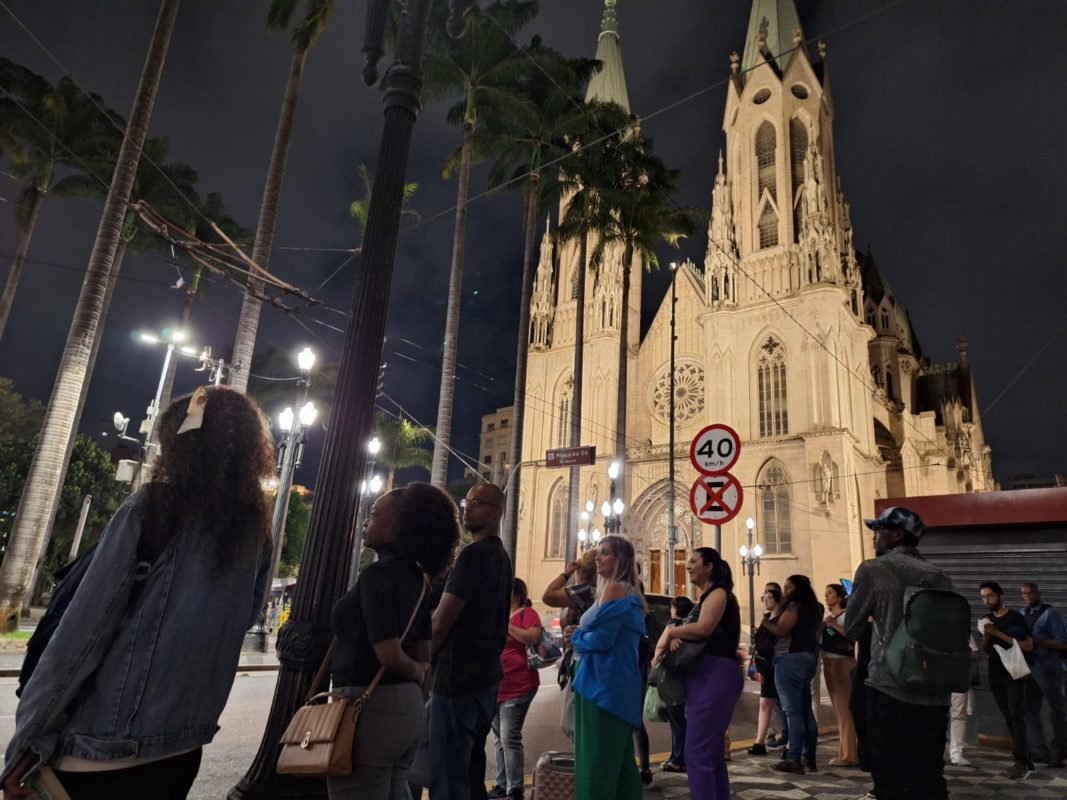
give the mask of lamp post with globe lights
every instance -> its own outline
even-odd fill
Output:
[[[748,517],[745,523],[747,530],[747,544],[742,544],[739,549],[739,553],[743,572],[748,575],[749,595],[750,639],[750,646],[754,641],[754,636],[756,627],[755,620],[755,575],[759,573],[760,562],[763,550],[760,544],[754,542],[754,531],[756,524],[754,518]]]
[[[297,381],[297,388],[302,391],[297,413],[290,407],[286,407],[278,416],[279,427],[282,433],[282,439],[279,445],[279,483],[272,521],[272,579],[278,577],[281,553],[290,494],[296,469],[300,466],[308,431],[317,418],[317,410],[312,402],[307,400],[311,385],[310,374],[316,359],[314,352],[306,346],[297,355],[297,363],[301,374]]]
[[[349,587],[353,586],[358,578],[363,542],[363,530],[366,518],[373,500],[382,490],[384,483],[381,477],[374,473],[377,458],[382,449],[382,441],[375,435],[367,444],[367,463],[360,486],[352,548],[348,581]]]
[[[622,530],[622,514],[624,510],[624,501],[616,496],[616,481],[620,473],[621,465],[617,461],[611,463],[608,468],[608,474],[610,482],[610,499],[602,504],[601,510],[605,520],[605,528],[609,534],[620,534]]]

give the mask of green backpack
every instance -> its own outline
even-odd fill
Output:
[[[910,585],[887,561],[886,565],[905,585],[902,622],[885,646],[885,658],[888,671],[900,688],[918,694],[933,696],[966,692],[970,686],[972,659],[969,640],[971,612],[968,601],[956,592],[927,585]]]

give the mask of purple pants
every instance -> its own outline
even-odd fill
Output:
[[[725,737],[735,706],[743,688],[743,679],[737,660],[707,655],[702,655],[695,671],[686,678],[686,726],[685,759],[692,800],[730,800],[730,787],[725,758]]]

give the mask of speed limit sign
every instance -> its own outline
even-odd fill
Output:
[[[692,441],[690,448],[690,459],[696,470],[705,475],[718,475],[728,472],[736,463],[740,454],[741,444],[737,432],[728,425],[717,423],[703,428]]]

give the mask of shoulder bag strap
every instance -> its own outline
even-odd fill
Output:
[[[429,584],[429,579],[422,570],[420,565],[420,573],[422,574],[423,584],[421,592],[406,626],[403,633],[400,638],[401,646],[407,637],[412,627],[420,609],[426,594]],[[383,677],[385,672],[385,668],[383,665],[378,671],[361,697],[365,701],[369,698]]]
[[[331,641],[309,690],[305,703],[310,703],[318,693],[318,688],[327,675],[337,641],[336,635]],[[420,567],[420,572],[422,572],[423,584],[418,600],[401,638],[401,643],[406,639],[425,597],[430,582]],[[381,667],[364,693],[364,699],[370,696],[384,675],[385,668]]]

